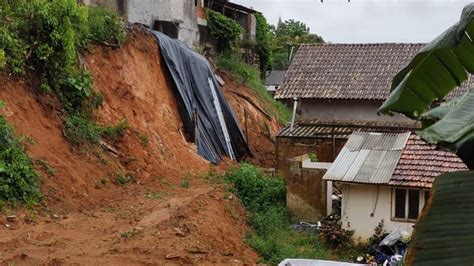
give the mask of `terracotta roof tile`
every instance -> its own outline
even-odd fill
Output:
[[[436,146],[428,144],[415,134],[413,132],[409,138],[393,174],[388,185],[408,186],[430,188],[435,177],[443,173],[457,171],[467,170],[466,165],[453,153],[446,151],[437,149]]]
[[[275,96],[278,99],[287,99],[295,97],[302,98],[345,99],[385,100],[389,94],[392,80],[395,75],[410,62],[413,57],[425,44],[415,43],[377,43],[375,44],[306,44],[300,46]],[[451,97],[459,95],[467,89],[463,88],[459,93],[457,89]]]

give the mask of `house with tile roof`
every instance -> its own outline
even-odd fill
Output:
[[[447,158],[460,162],[455,155],[436,150],[414,135],[407,132],[413,132],[421,127],[418,123],[400,115],[390,116],[378,116],[377,109],[390,94],[392,78],[405,67],[416,53],[422,48],[424,44],[398,43],[382,43],[378,44],[307,44],[300,47],[275,95],[276,99],[292,104],[297,98],[297,120],[295,124],[282,129],[276,137],[277,171],[287,178],[287,184],[296,184],[288,189],[287,202],[294,219],[304,220],[329,214],[325,205],[330,204],[329,199],[316,194],[312,189],[310,180],[301,174],[306,171],[303,160],[300,164],[301,171],[294,171],[296,158],[313,153],[317,154],[318,161],[336,164],[339,175],[342,168],[350,172],[340,180],[333,180],[331,172],[333,168],[329,169],[324,180],[318,176],[320,183],[335,182],[337,189],[342,187],[343,197],[347,202],[342,202],[346,212],[345,227],[352,228],[358,224],[363,227],[364,221],[368,223],[366,227],[358,232],[359,236],[370,236],[381,218],[393,229],[394,221],[398,219],[409,227],[414,223],[414,210],[409,217],[407,208],[402,220],[399,216],[392,219],[392,197],[395,186],[405,188],[405,204],[410,203],[410,191],[417,190],[420,195],[429,190],[433,177],[444,171],[456,170],[459,165],[454,168],[437,168],[429,163],[438,163]],[[387,152],[393,157],[380,157],[384,150],[374,150],[373,153],[364,148],[361,156],[370,153],[372,157],[357,157],[358,161],[351,161],[355,153],[347,152],[346,145],[350,136],[356,136],[360,132],[396,136],[401,133],[405,140],[402,145],[397,146],[398,152],[393,151]],[[378,198],[378,202],[384,202],[384,208],[391,212],[378,215],[372,211],[375,217],[367,216],[365,208],[374,208],[373,193],[382,193],[384,198]],[[461,95],[474,82],[470,76],[465,84],[451,93],[447,98],[451,99]],[[390,169],[386,164],[381,168],[386,172],[368,173],[374,169],[374,164],[393,162]],[[306,195],[315,195],[321,202],[314,202]],[[425,199],[419,197],[418,204],[420,209]],[[344,154],[348,156],[341,162],[339,158]],[[365,163],[361,169],[357,168],[359,163]],[[332,185],[328,184],[326,189],[330,192]],[[382,176],[384,183],[377,183]],[[324,173],[327,169],[316,169]],[[356,217],[354,221],[346,217]],[[316,215],[307,213],[317,211]],[[367,179],[367,183],[359,182]]]
[[[411,132],[387,133],[363,132],[359,131],[352,134],[340,152],[323,177],[324,180],[337,183],[342,192],[341,220],[343,229],[355,230],[354,234],[355,240],[365,241],[374,234],[374,229],[383,219],[385,231],[390,232],[398,228],[411,233],[419,214],[430,194],[430,189],[435,177],[443,173],[467,170],[467,166],[455,155],[447,151],[439,150],[433,145],[427,143]]]
[[[416,122],[401,115],[388,116],[377,114],[377,110],[390,94],[392,79],[398,72],[405,67],[414,56],[424,45],[419,43],[369,43],[367,44],[304,44],[300,46],[275,95],[276,99],[286,102],[291,106],[295,98],[297,99],[297,120],[291,131],[289,126],[283,129],[277,136],[277,169],[287,170],[287,160],[305,153],[316,152],[323,161],[332,163],[351,132],[367,129],[375,129],[382,132],[400,129],[408,129],[415,130],[420,127]],[[474,79],[470,77],[465,85],[453,91],[446,99],[451,99],[463,94],[470,85],[474,85]]]

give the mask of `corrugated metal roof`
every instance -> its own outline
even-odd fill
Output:
[[[293,131],[290,130],[290,126],[283,128],[277,135],[277,137],[302,138],[312,138],[316,137],[323,138],[332,138],[333,135],[338,138],[348,139],[351,134],[356,131],[379,132],[402,132],[419,128],[420,126],[415,123],[411,124],[404,124],[390,123],[390,124],[362,121],[331,121],[309,120],[297,122],[294,126]]]
[[[374,184],[387,184],[390,180],[400,158],[411,132],[397,133],[354,132],[349,138],[347,142],[323,178],[327,180],[350,182]]]

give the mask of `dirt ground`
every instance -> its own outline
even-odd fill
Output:
[[[165,67],[160,58],[158,48],[153,38],[142,31],[133,30],[122,48],[94,47],[83,60],[93,77],[95,89],[104,95],[103,107],[95,114],[101,124],[115,124],[125,118],[129,126],[123,139],[115,143],[105,143],[113,149],[97,147],[73,148],[62,135],[64,117],[58,100],[50,95],[45,95],[35,90],[39,86],[31,79],[18,79],[2,74],[0,78],[0,98],[7,106],[0,111],[22,136],[26,136],[27,152],[35,161],[41,175],[41,189],[45,195],[43,204],[32,210],[18,209],[5,211],[0,217],[0,264],[31,265],[105,264],[113,265],[212,264],[254,264],[258,259],[256,254],[243,240],[248,229],[245,223],[245,213],[237,198],[224,190],[218,185],[206,181],[202,176],[212,169],[222,170],[228,167],[227,161],[218,166],[211,166],[196,153],[196,147],[185,139],[171,84]],[[279,125],[271,119],[266,120],[262,105],[249,90],[233,82],[230,75],[221,72],[226,84],[224,93],[242,122],[244,107],[248,115],[250,149],[255,157],[253,161],[270,168],[274,162],[273,143],[269,137]],[[134,178],[134,182],[121,187],[114,181],[119,172]],[[44,169],[44,161],[54,170],[52,174]],[[5,219],[10,213],[17,217],[12,221]]]

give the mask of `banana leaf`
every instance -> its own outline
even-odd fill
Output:
[[[472,265],[474,261],[474,176],[474,171],[448,173],[437,177],[433,185],[431,195],[422,213],[417,222],[405,261],[407,265],[420,265],[424,266],[447,265]]]
[[[474,98],[474,89],[472,89],[459,99],[434,109],[424,115],[426,119],[437,122],[425,128],[421,131],[417,132],[423,139],[430,143],[437,144],[448,148],[453,151],[467,164],[470,169],[474,169]]]
[[[421,137],[431,143],[446,147],[457,154],[470,168],[474,170],[474,111],[474,96],[471,91],[459,100],[441,106],[430,111],[431,106],[434,101],[440,101],[454,89],[467,79],[467,73],[474,74],[474,2],[464,7],[459,21],[431,42],[421,49],[408,65],[395,76],[392,82],[392,91],[388,98],[379,109],[379,113],[390,114],[394,112],[402,113],[411,118],[421,120],[424,130],[419,133]]]
[[[463,9],[460,21],[454,25],[426,46],[414,57],[410,63],[395,76],[392,83],[391,94],[379,109],[379,113],[390,114],[397,112],[412,118],[422,120],[423,130],[417,132],[422,138],[431,143],[446,147],[455,152],[467,165],[470,169],[474,169],[474,88],[460,98],[442,105],[429,111],[434,101],[440,101],[454,89],[467,79],[467,73],[474,74],[474,4],[469,4]],[[406,265],[474,265],[474,171],[445,174],[436,178],[432,190],[432,195],[425,206],[415,228],[406,259]]]
[[[391,93],[388,98],[379,109],[379,113],[390,114],[394,112],[402,113],[411,118],[417,119],[430,108],[433,101],[442,99],[454,89],[467,79],[467,72],[474,73],[474,44],[472,38],[474,38],[474,4],[469,4],[463,9],[460,21],[448,29],[438,37],[421,49],[419,53],[413,58],[411,62],[394,77],[392,84]]]

